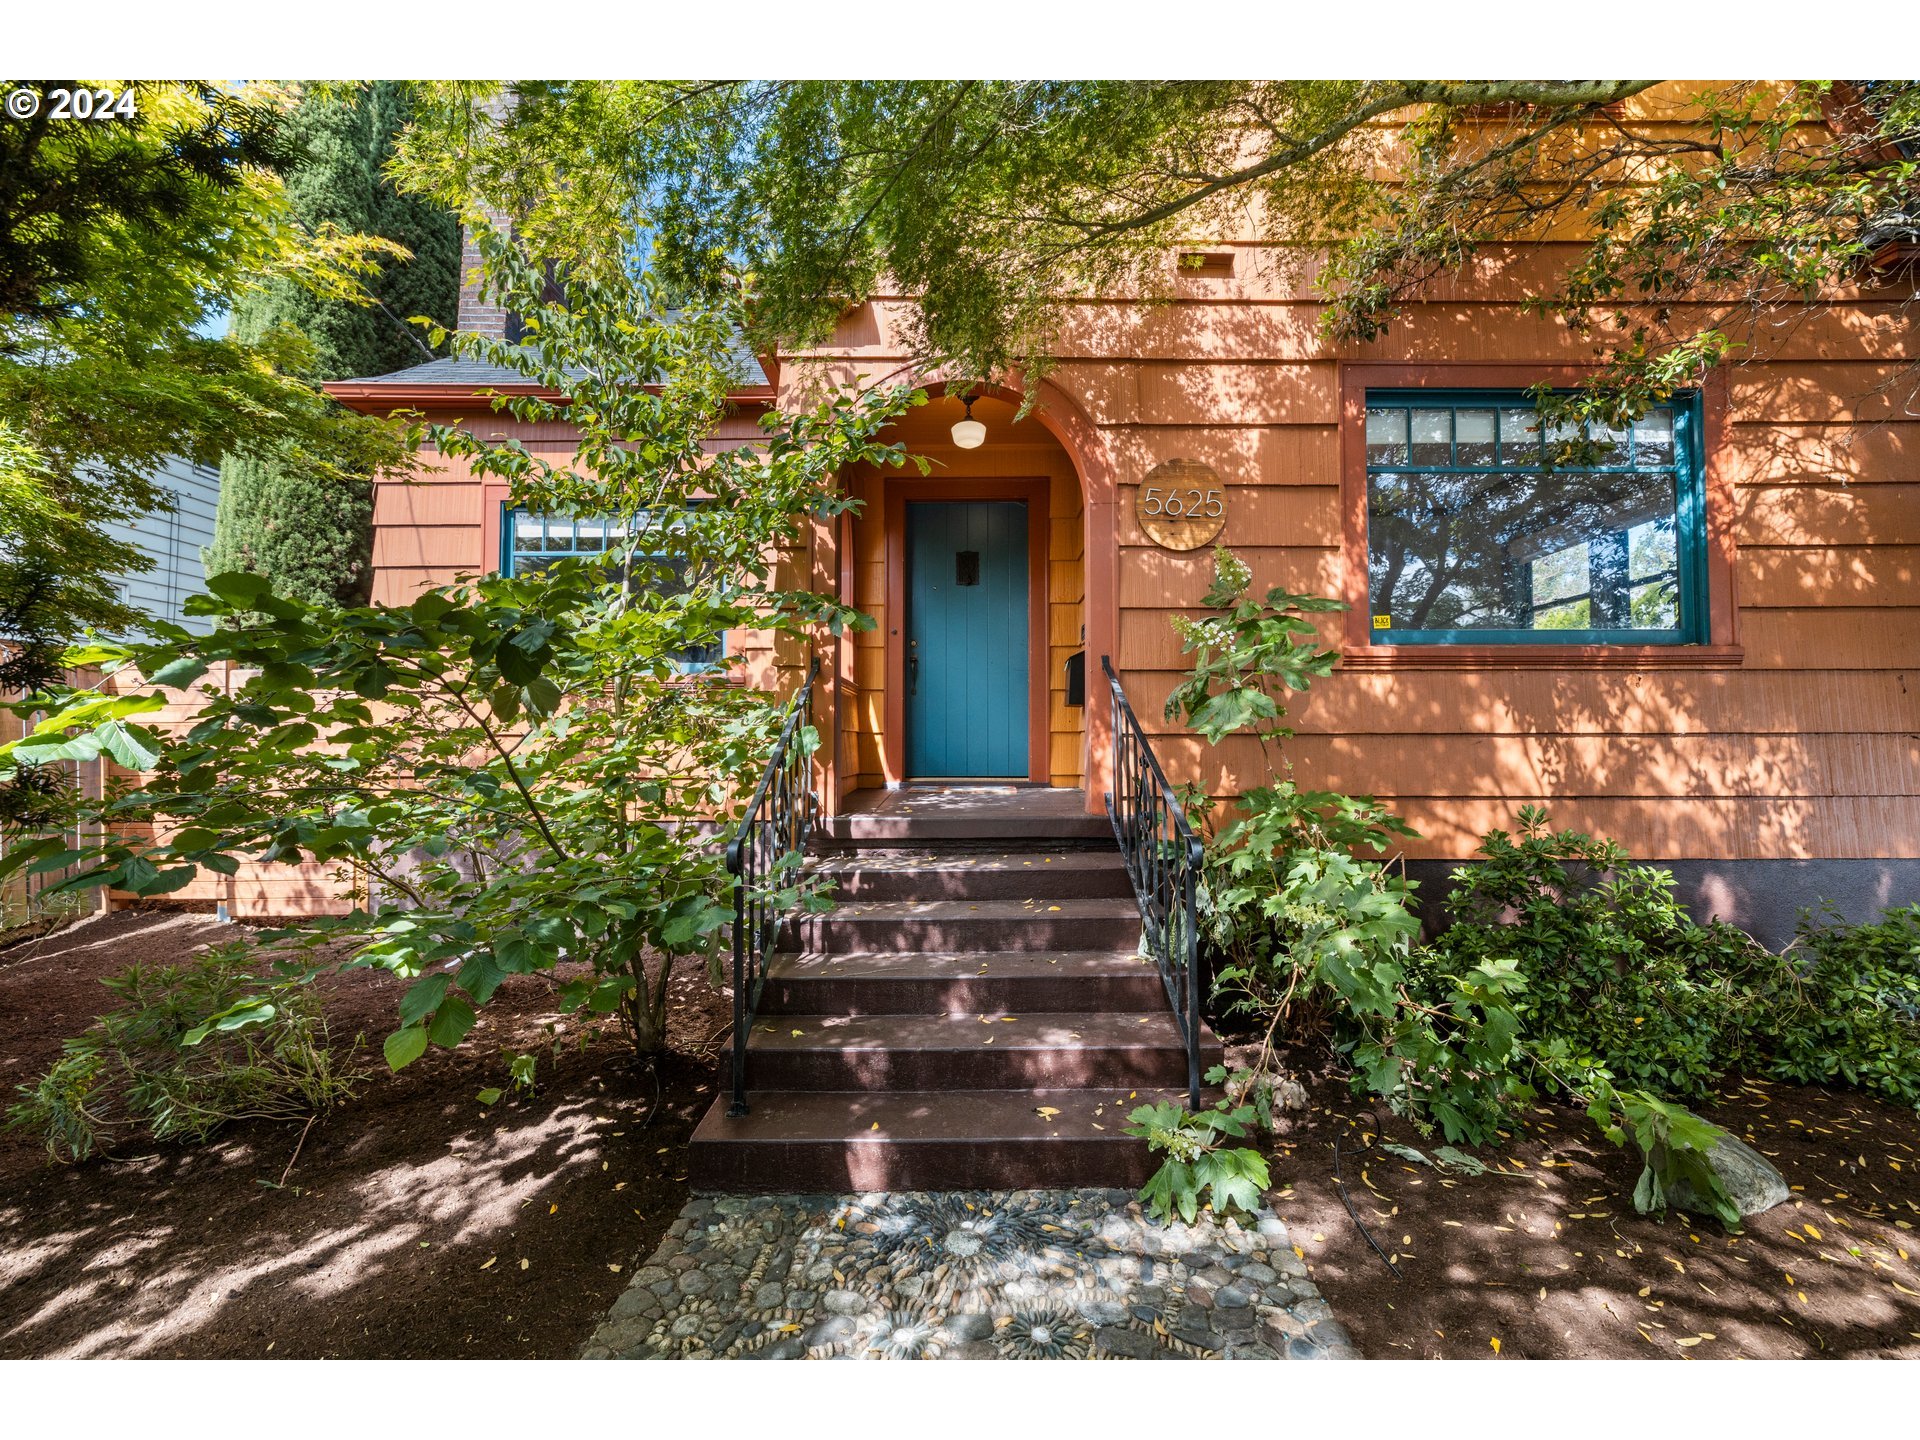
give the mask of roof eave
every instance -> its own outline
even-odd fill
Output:
[[[491,408],[495,397],[529,396],[563,406],[571,402],[564,393],[536,384],[369,383],[350,381],[324,382],[322,390],[347,408],[363,414],[385,414],[399,409],[444,410],[477,401]],[[772,405],[776,399],[773,385],[745,386],[729,392],[727,402],[739,405]],[[650,385],[641,388],[657,395],[662,387]]]

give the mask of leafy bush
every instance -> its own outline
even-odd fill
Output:
[[[1487,961],[1510,963],[1525,978],[1514,1007],[1530,1040],[1564,1039],[1574,1051],[1594,1058],[1619,1082],[1674,1098],[1706,1099],[1740,1053],[1753,984],[1779,963],[1742,931],[1721,923],[1698,925],[1676,901],[1670,873],[1634,863],[1618,845],[1576,831],[1550,831],[1544,810],[1524,806],[1517,837],[1497,828],[1478,847],[1479,862],[1461,869],[1448,903],[1456,921],[1433,942],[1432,953],[1456,966]]]
[[[1140,1194],[1156,1217],[1164,1221],[1177,1211],[1188,1224],[1194,1220],[1204,1196],[1215,1213],[1224,1216],[1236,1208],[1256,1214],[1270,1179],[1266,1160],[1256,1149],[1226,1147],[1225,1140],[1247,1138],[1255,1118],[1254,1106],[1219,1102],[1214,1108],[1193,1113],[1172,1102],[1138,1106],[1130,1115],[1126,1133],[1146,1140],[1152,1152],[1165,1152],[1168,1157]]]
[[[1804,916],[1795,941],[1762,998],[1753,1027],[1753,1043],[1771,1076],[1802,1083],[1846,1083],[1909,1107],[1920,1107],[1920,904],[1887,911],[1878,923],[1851,925]]]
[[[1578,836],[1515,850],[1484,891],[1488,905],[1509,891],[1499,911],[1532,904],[1546,925],[1533,952],[1511,938],[1534,932],[1493,921],[1455,937],[1460,943],[1420,947],[1410,882],[1353,851],[1379,851],[1411,830],[1371,798],[1299,790],[1284,773],[1281,689],[1303,690],[1335,663],[1307,616],[1342,606],[1273,588],[1261,602],[1250,599],[1251,572],[1221,548],[1206,603],[1224,613],[1204,620],[1176,622],[1194,669],[1168,700],[1167,711],[1214,742],[1242,732],[1257,740],[1278,782],[1241,795],[1222,828],[1210,797],[1194,789],[1186,801],[1208,839],[1203,898],[1207,939],[1217,952],[1216,995],[1265,1026],[1258,1073],[1282,1023],[1320,1034],[1352,1065],[1355,1088],[1378,1095],[1425,1134],[1437,1129],[1451,1142],[1488,1143],[1540,1089],[1563,1093],[1581,1104],[1615,1143],[1645,1136],[1641,1200],[1658,1209],[1672,1184],[1690,1180],[1730,1224],[1739,1218],[1704,1158],[1721,1131],[1656,1095],[1632,1089],[1637,1074],[1671,1070],[1688,1084],[1701,1066],[1663,1024],[1656,1063],[1623,1046],[1620,1082],[1594,1046],[1556,1035],[1540,1039],[1528,1029],[1538,1010],[1563,1016],[1577,1000],[1577,983],[1532,999],[1525,961],[1585,944],[1597,965],[1624,963],[1662,930],[1671,898],[1650,871],[1606,892],[1591,916],[1565,916],[1553,902],[1579,893],[1565,860],[1609,861],[1615,852]],[[1609,903],[1630,897],[1644,911],[1624,941],[1606,931]]]
[[[255,1118],[291,1119],[323,1112],[350,1098],[359,1074],[336,1063],[318,1001],[300,976],[266,978],[256,973],[257,956],[244,945],[210,951],[182,965],[134,966],[103,983],[120,1003],[83,1034],[65,1042],[63,1055],[36,1083],[17,1087],[22,1098],[7,1111],[7,1126],[40,1132],[54,1159],[82,1161],[140,1134],[156,1142],[203,1140],[228,1121]]]

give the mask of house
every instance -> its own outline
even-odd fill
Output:
[[[212,627],[209,618],[185,614],[183,600],[205,589],[204,550],[212,544],[221,482],[219,468],[195,463],[178,456],[168,458],[153,481],[170,503],[170,508],[109,522],[105,532],[112,539],[138,547],[150,562],[148,570],[116,577],[121,599],[132,609],[197,633],[205,633]]]
[[[1593,467],[1542,478],[1527,386],[1576,384],[1592,358],[1590,342],[1520,307],[1517,274],[1551,256],[1489,253],[1460,278],[1436,283],[1382,341],[1334,346],[1320,336],[1315,295],[1274,279],[1254,243],[1230,239],[1180,269],[1172,302],[1152,308],[1115,298],[1080,305],[1036,394],[1007,386],[964,404],[943,393],[899,422],[897,437],[935,462],[931,477],[861,471],[844,477],[864,508],[812,536],[812,577],[877,618],[877,629],[824,645],[816,717],[838,740],[823,756],[821,801],[830,817],[869,810],[914,780],[1000,780],[1059,789],[1075,811],[1097,818],[1110,783],[1112,721],[1099,661],[1110,659],[1167,772],[1225,795],[1269,779],[1251,740],[1211,749],[1160,717],[1183,660],[1170,619],[1199,605],[1219,542],[1249,561],[1257,584],[1345,598],[1351,609],[1325,626],[1341,666],[1294,706],[1288,757],[1302,785],[1378,795],[1420,832],[1405,848],[1413,876],[1434,881],[1527,802],[1672,868],[1688,903],[1782,942],[1801,907],[1828,899],[1855,916],[1920,895],[1920,424],[1875,387],[1913,341],[1898,295],[1863,284],[1616,436]],[[400,602],[420,588],[581,543],[507,512],[504,488],[451,466],[379,488],[374,598]],[[822,373],[882,375],[905,363],[910,296],[881,294],[849,311],[822,350],[766,358],[714,443],[749,442],[757,414]],[[374,413],[405,406],[561,457],[572,450],[565,425],[520,425],[484,400],[501,377],[462,360],[328,386],[343,403]],[[756,684],[792,683],[802,662],[743,635],[728,638]],[[484,310],[464,295],[462,327],[505,334],[506,315]],[[985,440],[961,449],[952,428],[970,415]]]

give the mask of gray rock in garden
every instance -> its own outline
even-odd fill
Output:
[[[1730,1134],[1723,1134],[1708,1153],[1708,1162],[1743,1217],[1760,1214],[1790,1198],[1789,1188],[1780,1171],[1760,1153]],[[1682,1182],[1668,1188],[1668,1202],[1675,1207],[1695,1214],[1711,1215],[1714,1209],[1686,1183]]]
[[[613,1321],[602,1326],[593,1338],[593,1347],[609,1351],[623,1351],[631,1347],[650,1333],[654,1322],[646,1316],[636,1316]]]
[[[1257,1317],[1270,1342],[1276,1350],[1284,1349],[1287,1341],[1305,1336],[1307,1324],[1282,1308],[1274,1306],[1262,1306],[1257,1309]]]
[[[742,1358],[765,1360],[788,1360],[802,1358],[806,1352],[806,1346],[803,1340],[798,1337],[789,1337],[745,1353]]]
[[[1248,1282],[1262,1286],[1273,1283],[1278,1277],[1277,1272],[1267,1265],[1254,1261],[1249,1261],[1237,1271],[1238,1280],[1244,1283]]]
[[[660,1299],[648,1290],[637,1285],[623,1293],[615,1302],[610,1313],[610,1321],[621,1322],[633,1318],[657,1318],[661,1311]]]
[[[680,1274],[677,1281],[678,1288],[684,1294],[695,1296],[703,1294],[712,1288],[713,1281],[707,1273],[697,1269],[689,1269]]]
[[[952,1315],[945,1320],[943,1328],[954,1341],[963,1343],[987,1338],[992,1334],[994,1327],[992,1315],[981,1312],[971,1312]]]
[[[855,1325],[849,1317],[842,1315],[830,1315],[812,1323],[801,1337],[807,1348],[826,1346],[847,1339],[854,1333]]]
[[[1144,1359],[1153,1357],[1159,1348],[1150,1337],[1138,1331],[1115,1327],[1105,1327],[1096,1330],[1094,1337],[1097,1347],[1104,1353],[1127,1358]]]
[[[767,1281],[756,1287],[753,1296],[753,1305],[756,1310],[763,1311],[778,1309],[782,1302],[784,1293],[779,1282]]]
[[[1314,1322],[1308,1327],[1307,1337],[1329,1352],[1350,1351],[1354,1348],[1350,1334],[1339,1322],[1329,1319]]]
[[[822,1300],[823,1307],[831,1313],[848,1316],[862,1314],[869,1306],[869,1300],[856,1291],[845,1289],[836,1289],[827,1291]]]

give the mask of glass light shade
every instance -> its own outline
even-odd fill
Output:
[[[985,424],[969,417],[955,423],[951,430],[952,439],[956,446],[963,449],[977,448],[983,444],[987,433]]]

